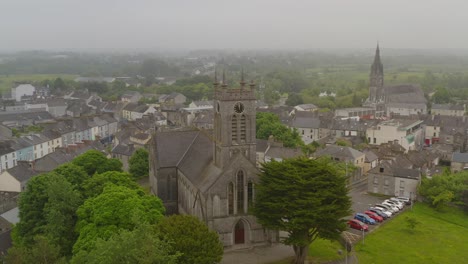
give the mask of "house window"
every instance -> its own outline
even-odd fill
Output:
[[[244,208],[244,174],[242,170],[239,170],[237,174],[237,213],[245,213]]]
[[[378,184],[378,177],[376,176],[374,176],[374,181],[373,182],[374,184]]]
[[[231,181],[228,186],[228,214],[230,215],[234,214],[234,185]]]
[[[436,132],[435,133],[434,131],[433,136],[436,137]]]
[[[302,135],[306,134],[305,133],[304,129],[303,131],[302,129]]]
[[[379,170],[381,174],[382,173],[384,172],[384,168],[381,167]]]
[[[373,138],[373,143],[376,144],[376,138]]]
[[[248,184],[247,192],[248,200],[248,207],[250,208],[252,206],[253,202],[254,189],[254,185],[252,181],[249,181]]]

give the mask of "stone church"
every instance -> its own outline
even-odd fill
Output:
[[[371,67],[369,91],[369,96],[364,106],[372,107],[376,109],[376,116],[405,116],[423,114],[427,114],[427,101],[422,90],[419,85],[413,84],[384,85],[384,74],[383,65],[380,56],[380,52],[379,45],[377,45],[373,63]]]
[[[220,239],[225,247],[243,248],[278,241],[277,232],[265,230],[251,213],[250,209],[255,198],[255,184],[258,179],[256,164],[256,111],[255,84],[246,84],[242,73],[240,87],[232,88],[227,86],[224,73],[222,83],[217,82],[215,75],[213,108],[214,114],[214,131],[202,130],[196,130],[161,132],[155,133],[150,151],[150,176],[151,192],[162,199],[168,214],[188,214],[196,216],[219,234]]]

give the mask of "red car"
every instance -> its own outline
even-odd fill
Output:
[[[371,211],[365,211],[364,213],[373,219],[378,222],[382,222],[383,221],[383,217],[379,216],[379,215]]]
[[[368,231],[368,225],[367,225],[360,221],[355,219],[352,219],[348,221],[348,224],[350,228],[355,228],[353,229]]]

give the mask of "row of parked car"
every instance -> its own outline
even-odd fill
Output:
[[[368,231],[369,228],[368,225],[374,225],[378,223],[382,222],[402,210],[405,205],[411,204],[411,200],[406,197],[395,197],[386,200],[381,203],[369,208],[370,209],[362,213],[356,213],[353,219],[349,220],[348,223],[349,227],[360,230],[364,231]]]

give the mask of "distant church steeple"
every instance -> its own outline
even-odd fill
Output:
[[[384,89],[383,91],[384,80],[383,65],[381,61],[380,54],[379,44],[377,44],[377,46],[375,54],[373,63],[371,67],[370,77],[369,98],[369,102],[375,103],[380,102],[384,100]]]

